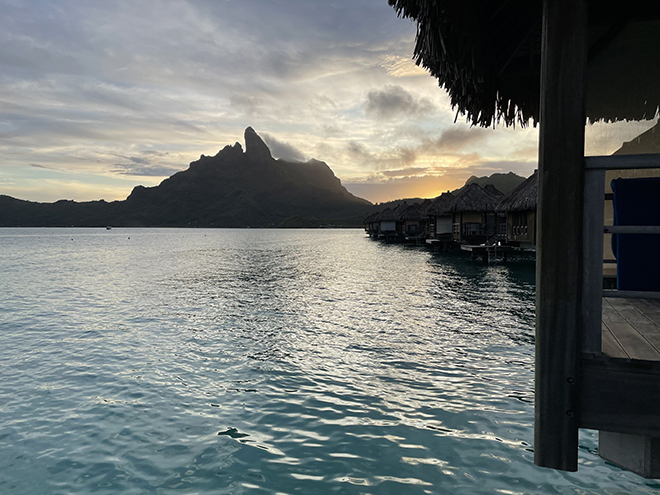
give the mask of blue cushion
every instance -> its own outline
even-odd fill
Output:
[[[617,234],[612,236],[612,247],[617,260],[617,289],[622,290],[660,291],[660,234]],[[625,179],[621,178],[613,180],[611,184],[614,195],[613,203],[614,225],[637,225],[660,226],[660,178],[645,178]]]

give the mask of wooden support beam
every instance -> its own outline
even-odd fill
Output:
[[[602,297],[609,298],[617,298],[640,299],[660,299],[660,292],[642,291],[613,290],[602,290]]]
[[[660,415],[658,415],[658,397],[660,397],[660,361],[651,361],[616,358],[597,356],[583,356],[582,363],[581,386],[582,401],[579,427],[643,436],[660,437]]]
[[[623,226],[621,225],[614,226],[604,226],[604,233],[631,234],[660,234],[660,226],[650,226],[628,225]]]
[[[599,455],[605,459],[621,467],[646,478],[660,478],[660,438],[655,438],[646,436],[630,435],[612,432],[599,431]]]
[[[535,463],[540,466],[571,471],[577,471],[579,392],[579,360],[581,347],[583,256],[583,216],[585,96],[585,80],[587,49],[587,0],[543,0],[543,23],[539,165],[538,237],[537,248],[537,294],[535,408]]]
[[[583,203],[583,250],[582,319],[582,340],[581,351],[589,353],[601,353],[601,339],[602,293],[603,281],[603,260],[604,256],[603,243],[603,233],[601,227],[604,222],[604,204],[605,170],[590,170],[585,172]]]
[[[586,158],[586,169],[592,169],[619,170],[628,169],[651,169],[660,168],[660,154],[641,154],[637,155],[622,155],[600,156],[592,156]]]

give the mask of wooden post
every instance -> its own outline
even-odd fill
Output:
[[[543,0],[543,23],[539,165],[539,178],[537,270],[537,295],[535,409],[535,463],[540,466],[571,471],[577,471],[579,395],[579,363],[581,340],[582,237],[583,219],[582,214],[584,171],[585,81],[587,47],[587,0]]]
[[[583,273],[582,296],[582,353],[597,354],[601,353],[602,347],[601,339],[603,279],[604,237],[603,233],[604,217],[605,170],[591,169],[593,170],[585,170],[585,177],[583,201]]]

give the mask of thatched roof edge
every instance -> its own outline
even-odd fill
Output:
[[[540,86],[543,0],[387,0],[399,16],[416,21],[417,29],[413,58],[416,64],[428,70],[448,92],[452,107],[472,125],[488,127],[497,123],[525,126],[531,121],[535,126],[540,120]],[[657,26],[647,24],[660,18],[660,2],[589,0],[589,34],[599,41],[607,39],[609,30],[626,20],[625,29],[633,30],[624,49],[611,50],[606,57],[593,57],[599,42],[592,43],[588,67],[587,116],[592,122],[602,119],[609,121],[653,119],[660,105],[660,87],[657,82],[660,71],[657,65],[659,42],[644,37],[657,31]],[[636,60],[625,72],[620,66],[632,57]]]
[[[528,178],[512,191],[503,197],[497,207],[497,211],[505,212],[522,211],[535,210],[537,205],[537,191],[538,173],[535,171],[533,175]]]

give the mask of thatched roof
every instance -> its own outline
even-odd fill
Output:
[[[535,210],[537,205],[537,184],[538,172],[533,172],[535,173],[518,186],[518,187],[502,198],[500,203],[497,208],[498,211],[506,212],[521,211]]]
[[[375,221],[383,222],[384,221],[395,221],[397,218],[394,211],[390,207],[386,208],[382,211],[378,213],[375,219]]]
[[[430,199],[426,198],[428,199],[424,199],[422,203],[418,205],[420,211],[422,215],[422,217],[424,217],[428,216],[428,212],[433,203],[434,199]]]
[[[400,16],[414,19],[417,24],[417,36],[413,56],[416,63],[426,68],[449,93],[452,106],[474,125],[489,126],[497,122],[525,125],[531,120],[535,125],[539,120],[541,48],[542,0],[388,0]],[[660,102],[660,63],[660,32],[657,21],[660,17],[660,3],[637,0],[589,0],[589,35],[590,43],[588,68],[587,115],[592,120],[650,119],[654,116]]]
[[[475,183],[471,183],[459,191],[447,210],[453,213],[460,212],[494,212],[500,201],[500,197],[491,193]]]
[[[365,224],[366,224],[377,221],[376,220],[376,219],[380,212],[374,212],[366,217],[363,222]]]
[[[419,206],[417,204],[413,204],[404,209],[398,216],[398,220],[420,220],[422,217],[422,213]]]
[[[505,194],[498,189],[492,184],[486,184],[484,187],[485,190],[492,194],[496,196],[503,197],[504,195]]]
[[[450,213],[449,208],[456,197],[450,192],[446,192],[435,198],[432,203],[427,212],[428,215],[432,215],[436,216],[443,215]]]
[[[404,202],[400,204],[395,208],[394,208],[393,212],[396,220],[399,220],[404,212],[410,205],[405,201]]]

